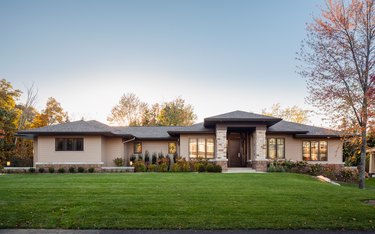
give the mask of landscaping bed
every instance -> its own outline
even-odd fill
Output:
[[[56,228],[89,229],[105,228],[112,229],[260,229],[266,228],[271,229],[375,229],[374,207],[364,203],[365,200],[375,200],[374,190],[362,190],[348,186],[335,186],[319,182],[311,176],[287,173],[247,174],[199,173],[134,173],[128,174],[82,173],[60,174],[38,173],[36,174],[9,174],[0,176],[0,228]],[[369,179],[367,184],[375,184],[373,179]]]

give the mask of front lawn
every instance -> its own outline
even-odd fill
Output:
[[[297,229],[305,228],[322,229],[375,229],[375,207],[363,204],[364,200],[375,199],[375,190],[362,190],[347,186],[336,186],[319,182],[309,176],[285,173],[253,174],[163,173],[136,173],[134,174],[44,174],[4,175],[0,176],[0,228],[74,228],[87,229],[104,228],[153,229],[240,229],[270,228]],[[369,182],[374,185],[374,178]]]

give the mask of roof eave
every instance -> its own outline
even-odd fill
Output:
[[[295,138],[329,138],[327,139],[332,138],[341,138],[341,136],[340,135],[328,134],[322,134],[318,135],[316,134],[312,135],[304,134],[297,134],[296,133]]]

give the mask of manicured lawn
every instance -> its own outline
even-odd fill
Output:
[[[354,187],[344,186],[335,186],[319,182],[309,176],[283,173],[261,174],[153,173],[147,174],[38,174],[18,175],[14,174],[0,176],[0,228],[93,228],[168,229],[230,229],[279,228],[350,229],[375,229],[375,207],[363,204],[363,200],[375,198],[375,191],[370,189],[362,191]],[[373,179],[368,183],[375,184]]]

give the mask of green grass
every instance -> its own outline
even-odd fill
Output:
[[[375,199],[375,190],[360,190],[354,187],[325,184],[315,180],[311,176],[284,173],[260,174],[155,173],[137,174],[30,174],[18,175],[14,174],[0,176],[0,228],[77,228],[84,229],[101,228],[118,229],[122,228],[139,229],[241,229],[269,228],[274,229],[298,229],[302,228],[325,229],[375,229],[375,207],[363,204],[364,200]],[[368,183],[374,185],[375,180],[371,179]]]

